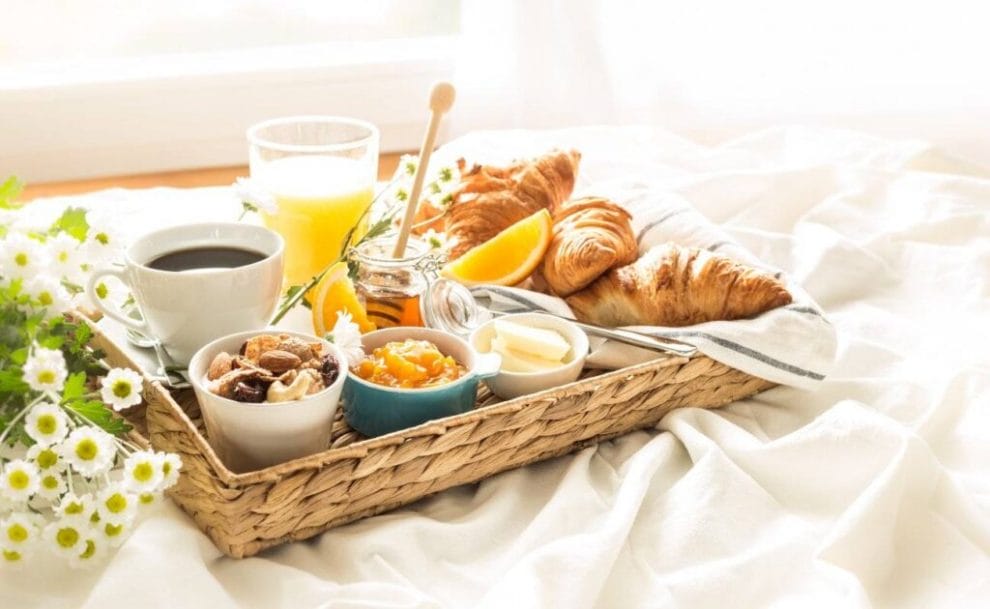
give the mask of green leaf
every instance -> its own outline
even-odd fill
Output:
[[[80,241],[85,240],[89,229],[89,225],[86,216],[86,209],[74,207],[69,207],[63,213],[57,221],[52,225],[51,229],[52,235],[60,232],[64,232]]]
[[[27,393],[30,389],[28,385],[22,378],[22,371],[19,367],[15,368],[10,367],[0,370],[0,394],[23,395]]]
[[[17,365],[22,366],[26,363],[29,353],[29,347],[22,347],[15,350],[11,351],[10,356],[10,361]]]
[[[48,336],[43,338],[42,338],[37,341],[39,345],[47,349],[51,349],[56,350],[61,349],[64,343],[64,339],[60,336]]]
[[[116,436],[125,433],[131,429],[131,426],[126,423],[123,419],[115,416],[110,409],[105,406],[102,402],[95,400],[86,400],[76,399],[67,403],[66,407],[80,415],[105,431]]]
[[[86,388],[86,382],[87,378],[85,372],[76,372],[67,377],[62,394],[63,401],[72,401],[84,395]]]
[[[16,199],[21,193],[23,189],[23,183],[15,176],[11,176],[0,185],[0,208],[7,209],[11,209],[17,207],[15,203]]]

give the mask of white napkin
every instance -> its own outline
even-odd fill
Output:
[[[813,390],[827,375],[833,365],[836,349],[836,332],[816,303],[798,286],[789,281],[778,271],[767,267],[708,220],[684,199],[646,182],[613,181],[597,183],[593,194],[605,195],[631,212],[641,254],[655,245],[670,241],[683,245],[703,248],[770,271],[785,281],[794,301],[790,305],[769,311],[753,319],[709,322],[685,327],[634,326],[630,328],[650,335],[675,339],[695,345],[701,352],[715,360],[750,374],[782,384]],[[574,315],[564,300],[529,290],[496,286],[480,286],[471,290],[477,298],[489,299],[492,309],[503,312],[517,312],[538,309],[569,317]],[[587,365],[596,368],[615,369],[658,358],[655,352],[603,339],[592,339]]]

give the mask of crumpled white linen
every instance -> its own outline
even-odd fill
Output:
[[[715,411],[682,408],[666,416],[656,431],[638,432],[571,455],[515,470],[240,562],[226,558],[170,503],[142,522],[105,568],[66,573],[36,562],[21,574],[0,573],[0,606],[101,608],[362,607],[819,607],[978,608],[990,603],[990,171],[955,160],[921,143],[885,141],[853,133],[795,128],[764,131],[711,149],[648,128],[594,128],[545,133],[483,133],[459,142],[519,156],[553,145],[577,145],[585,154],[581,183],[641,176],[683,197],[761,260],[784,270],[821,305],[838,331],[837,365],[815,392],[783,386]],[[127,230],[189,218],[234,217],[237,208],[222,189],[111,192],[39,203],[39,215],[70,202],[103,207]]]

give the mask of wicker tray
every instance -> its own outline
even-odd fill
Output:
[[[171,393],[156,381],[145,380],[143,405],[127,411],[127,419],[158,449],[179,453],[184,463],[181,479],[168,493],[226,555],[247,557],[278,544],[308,538],[337,525],[378,514],[457,485],[475,482],[502,471],[563,454],[637,429],[655,426],[668,411],[680,407],[717,407],[769,388],[775,383],[751,376],[702,356],[686,360],[673,357],[585,378],[555,389],[501,402],[481,386],[476,410],[369,440],[350,429],[339,415],[333,427],[331,446],[324,452],[256,471],[236,475],[225,467],[207,441],[195,396],[191,389]],[[94,326],[93,345],[105,351],[111,364],[135,366],[121,349]]]

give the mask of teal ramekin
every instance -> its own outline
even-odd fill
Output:
[[[450,384],[420,389],[403,389],[386,387],[363,380],[349,370],[343,390],[343,403],[344,415],[348,425],[365,436],[374,437],[419,425],[428,421],[467,412],[474,407],[479,380],[495,376],[500,368],[500,356],[493,353],[480,354],[464,340],[452,334],[435,329],[414,327],[397,327],[370,332],[361,338],[366,353],[389,342],[411,339],[431,341],[443,354],[451,356],[466,369],[465,375]]]

